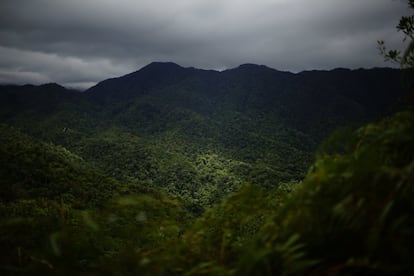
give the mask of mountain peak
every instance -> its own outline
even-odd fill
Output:
[[[39,86],[39,87],[47,89],[66,89],[66,88],[56,83],[46,83]]]
[[[147,75],[149,74],[153,76],[156,75],[170,74],[176,72],[185,70],[185,68],[173,62],[151,62],[151,63],[143,67],[137,71],[131,73],[124,76],[124,77],[135,78],[137,75],[142,76],[142,74]]]
[[[147,65],[142,68],[141,69],[141,70],[150,69],[167,69],[165,68],[172,69],[183,69],[183,67],[173,62],[151,62],[151,63]]]
[[[266,73],[274,73],[289,74],[293,74],[287,71],[280,71],[276,69],[269,67],[265,65],[261,65],[249,63],[244,63],[246,64],[242,64],[237,67],[230,69],[225,70],[224,72],[232,72],[253,73],[259,74]]]
[[[235,69],[272,69],[264,65],[261,65],[249,63],[244,63],[246,64],[242,64],[238,67]]]

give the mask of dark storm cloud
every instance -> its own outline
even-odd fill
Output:
[[[384,65],[376,50],[376,40],[383,39],[396,46],[402,35],[396,34],[395,27],[401,14],[408,12],[405,1],[379,0],[257,0],[253,1],[239,0],[63,0],[2,0],[0,4],[0,82],[27,82],[38,83],[52,81],[71,86],[86,87],[100,80],[130,72],[152,61],[174,61],[185,66],[219,69],[233,67],[246,62],[265,64],[278,69],[296,71],[311,69],[327,69],[335,67],[371,67]]]

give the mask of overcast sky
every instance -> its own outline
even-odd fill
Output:
[[[106,78],[118,76],[134,71],[153,61],[173,61],[183,66],[222,70],[246,63],[263,64],[276,69],[296,72],[311,69],[330,69],[338,67],[367,68],[386,65],[378,54],[376,40],[383,39],[391,46],[399,46],[403,34],[397,34],[395,28],[401,15],[410,13],[404,0],[0,0],[0,83],[38,83],[56,82],[66,86],[86,88]]]

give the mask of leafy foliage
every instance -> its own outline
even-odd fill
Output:
[[[360,70],[353,71],[340,69],[327,72],[306,72],[295,74],[277,71],[264,66],[246,65],[222,72],[207,71],[181,67],[175,64],[153,63],[136,72],[123,77],[104,81],[84,93],[67,90],[55,84],[39,86],[0,86],[0,120],[39,140],[61,146],[84,160],[91,169],[98,171],[106,177],[118,179],[126,190],[158,190],[185,201],[188,209],[198,214],[244,183],[252,183],[267,188],[275,188],[282,182],[299,181],[305,176],[307,168],[313,162],[313,154],[319,142],[333,129],[340,125],[352,123],[358,125],[371,118],[375,118],[389,111],[402,91],[393,88],[401,73],[390,69]],[[396,93],[387,93],[392,88]]]
[[[284,73],[262,66],[244,65],[232,70],[217,72],[183,68],[177,65],[155,63],[126,76],[102,82],[83,94],[52,84],[41,86],[5,86],[0,89],[0,144],[0,274],[168,275],[172,274],[201,275],[285,275],[412,274],[413,206],[410,200],[413,196],[414,114],[407,111],[355,131],[363,122],[390,113],[403,91],[394,84],[401,76],[400,71],[391,69],[314,71],[297,74]],[[320,141],[333,129],[344,124],[352,125],[338,130],[319,147],[314,163],[314,153]]]
[[[251,269],[267,267],[274,273],[285,271],[283,263],[277,263],[274,258],[281,258],[278,248],[286,243],[299,246],[294,248],[300,258],[296,260],[301,264],[302,273],[320,273],[351,274],[362,273],[394,275],[412,274],[413,268],[411,263],[412,257],[412,214],[414,206],[410,203],[413,191],[414,159],[413,113],[401,113],[376,125],[368,125],[357,132],[353,150],[345,154],[328,154],[318,159],[308,175],[296,192],[281,210],[277,212],[271,223],[263,231],[263,235],[252,252],[266,248],[267,254],[254,265]]]
[[[401,51],[393,49],[388,51],[383,40],[378,40],[378,47],[382,56],[384,57],[386,61],[392,61],[396,62],[401,65],[402,68],[413,68],[414,64],[414,44],[413,40],[414,36],[414,15],[408,16],[401,16],[399,23],[396,27],[398,31],[402,31],[404,34],[404,41],[408,40],[408,46],[401,56]],[[414,9],[414,4],[413,0],[408,0],[408,3],[411,9]]]
[[[9,127],[1,124],[0,139],[1,165],[0,241],[1,253],[0,271],[7,274],[22,273],[66,273],[102,269],[118,254],[130,247],[145,252],[163,244],[166,239],[177,238],[191,216],[184,209],[179,201],[169,199],[159,193],[150,190],[123,184],[114,179],[106,177],[81,158],[62,147],[40,142]]]
[[[30,199],[43,197],[56,200],[61,200],[68,203],[83,207],[88,206],[98,205],[107,200],[117,191],[119,185],[114,179],[108,178],[91,167],[81,158],[62,147],[38,142],[14,129],[3,125],[0,125],[0,141],[1,145],[0,152],[0,161],[2,165],[0,169],[1,178],[0,185],[2,191],[1,196],[2,201],[12,201],[18,199]]]

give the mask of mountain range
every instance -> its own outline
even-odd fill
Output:
[[[233,69],[218,71],[185,68],[173,63],[154,62],[135,72],[120,77],[105,80],[83,92],[67,89],[57,84],[10,86],[0,86],[0,118],[2,123],[19,128],[23,132],[42,141],[59,145],[79,156],[105,175],[130,183],[165,191],[170,195],[185,198],[201,208],[208,206],[243,183],[253,183],[266,187],[276,187],[280,182],[299,181],[304,177],[319,144],[333,129],[346,126],[354,129],[366,122],[378,119],[396,109],[404,92],[398,85],[401,78],[401,70],[384,68],[355,70],[339,69],[328,71],[307,71],[299,73],[282,72],[262,65],[245,64]]]
[[[294,275],[413,275],[414,206],[413,201],[414,159],[414,115],[409,106],[407,88],[403,88],[404,71],[384,68],[351,70],[311,71],[296,73],[282,72],[263,66],[247,64],[221,72],[182,67],[173,63],[153,63],[131,74],[103,81],[83,92],[67,89],[57,84],[0,86],[0,275],[7,275]]]

